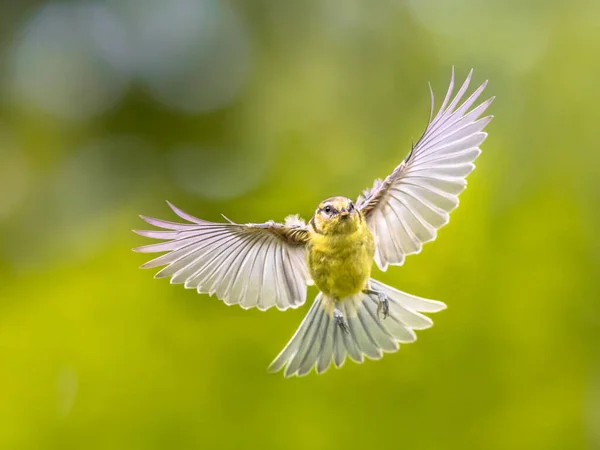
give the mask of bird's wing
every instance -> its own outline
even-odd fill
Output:
[[[493,116],[479,118],[492,102],[491,98],[472,108],[486,86],[487,80],[463,103],[459,104],[470,83],[472,70],[454,98],[451,100],[454,84],[454,69],[449,88],[440,110],[432,120],[434,99],[431,91],[431,110],[429,122],[422,136],[402,163],[383,181],[377,180],[372,188],[365,191],[357,201],[357,206],[365,215],[376,242],[375,261],[380,269],[386,270],[389,265],[402,265],[406,255],[420,252],[423,244],[435,239],[438,230],[449,221],[449,213],[458,206],[458,195],[466,188],[466,178],[475,167],[473,163],[481,152],[479,147],[488,134],[482,131]]]
[[[307,231],[303,221],[288,219],[285,224],[270,222],[259,224],[212,223],[189,215],[169,203],[174,212],[189,223],[175,223],[142,216],[147,223],[168,231],[133,230],[138,234],[150,238],[165,240],[166,242],[135,248],[136,252],[168,252],[144,264],[142,268],[165,266],[156,274],[156,278],[170,278],[172,284],[184,284],[185,288],[195,289],[200,293],[215,294],[228,305],[237,304],[246,309],[254,307],[264,310],[274,306],[281,310],[298,307],[304,303],[306,298],[306,286],[310,279],[304,257]]]

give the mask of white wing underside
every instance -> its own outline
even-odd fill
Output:
[[[212,223],[194,217],[169,204],[176,214],[191,223],[175,223],[141,216],[145,221],[152,225],[169,231],[157,231],[135,230],[136,233],[146,237],[165,240],[166,242],[140,247],[134,250],[140,252],[168,252],[142,265],[142,269],[166,266],[156,274],[155,278],[170,278],[172,284],[184,284],[185,288],[194,289],[199,293],[214,294],[228,305],[237,304],[246,309],[254,307],[264,310],[274,306],[281,310],[298,307],[306,301],[306,287],[309,277],[304,257],[305,246],[291,244],[278,235],[259,225],[244,225],[229,223]]]
[[[366,210],[367,220],[376,241],[375,261],[380,269],[386,270],[389,265],[402,265],[406,256],[420,252],[424,243],[434,240],[438,230],[449,221],[449,213],[459,205],[458,196],[466,187],[466,178],[474,169],[474,161],[481,152],[479,147],[488,134],[482,131],[493,116],[478,119],[492,102],[493,97],[470,110],[488,82],[483,83],[464,103],[458,106],[470,83],[472,70],[456,96],[450,101],[454,85],[454,71],[448,92],[438,113],[429,123],[423,135],[403,162],[385,181],[379,181],[357,201],[359,208]]]

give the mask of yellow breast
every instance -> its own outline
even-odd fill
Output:
[[[373,237],[365,224],[350,234],[326,234],[312,233],[307,247],[307,261],[311,276],[316,286],[324,293],[339,300],[358,293],[365,289],[370,275],[373,261],[374,251]]]

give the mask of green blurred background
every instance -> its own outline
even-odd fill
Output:
[[[600,244],[595,231],[600,224],[600,151],[598,143],[600,79],[600,1],[360,0],[269,1],[265,0],[93,0],[77,2],[4,0],[0,5],[0,449],[399,449],[600,449]],[[277,220],[296,211],[309,218],[319,200],[334,195],[354,196],[393,169],[423,130],[429,113],[428,80],[441,100],[454,65],[460,80],[474,67],[474,84],[490,79],[487,95],[497,95],[482,155],[448,227],[421,254],[377,277],[410,293],[447,302],[449,309],[434,316],[436,326],[419,334],[419,341],[384,359],[294,380],[266,373],[266,367],[285,344],[309,308],[289,312],[244,310],[178,287],[137,268],[147,258],[129,250],[148,242],[129,230],[144,227],[137,214],[173,219],[164,199],[201,218],[220,221],[220,212],[238,222]]]

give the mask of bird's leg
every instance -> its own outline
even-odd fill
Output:
[[[343,332],[348,333],[349,333],[348,323],[347,322],[342,312],[336,307],[335,306],[333,313],[334,319],[336,320],[337,324]]]
[[[386,294],[382,292],[377,291],[370,289],[366,289],[362,292],[368,295],[372,294],[376,294],[378,297],[377,316],[380,317],[380,313],[383,312],[383,319],[386,319],[389,315],[389,302]]]

